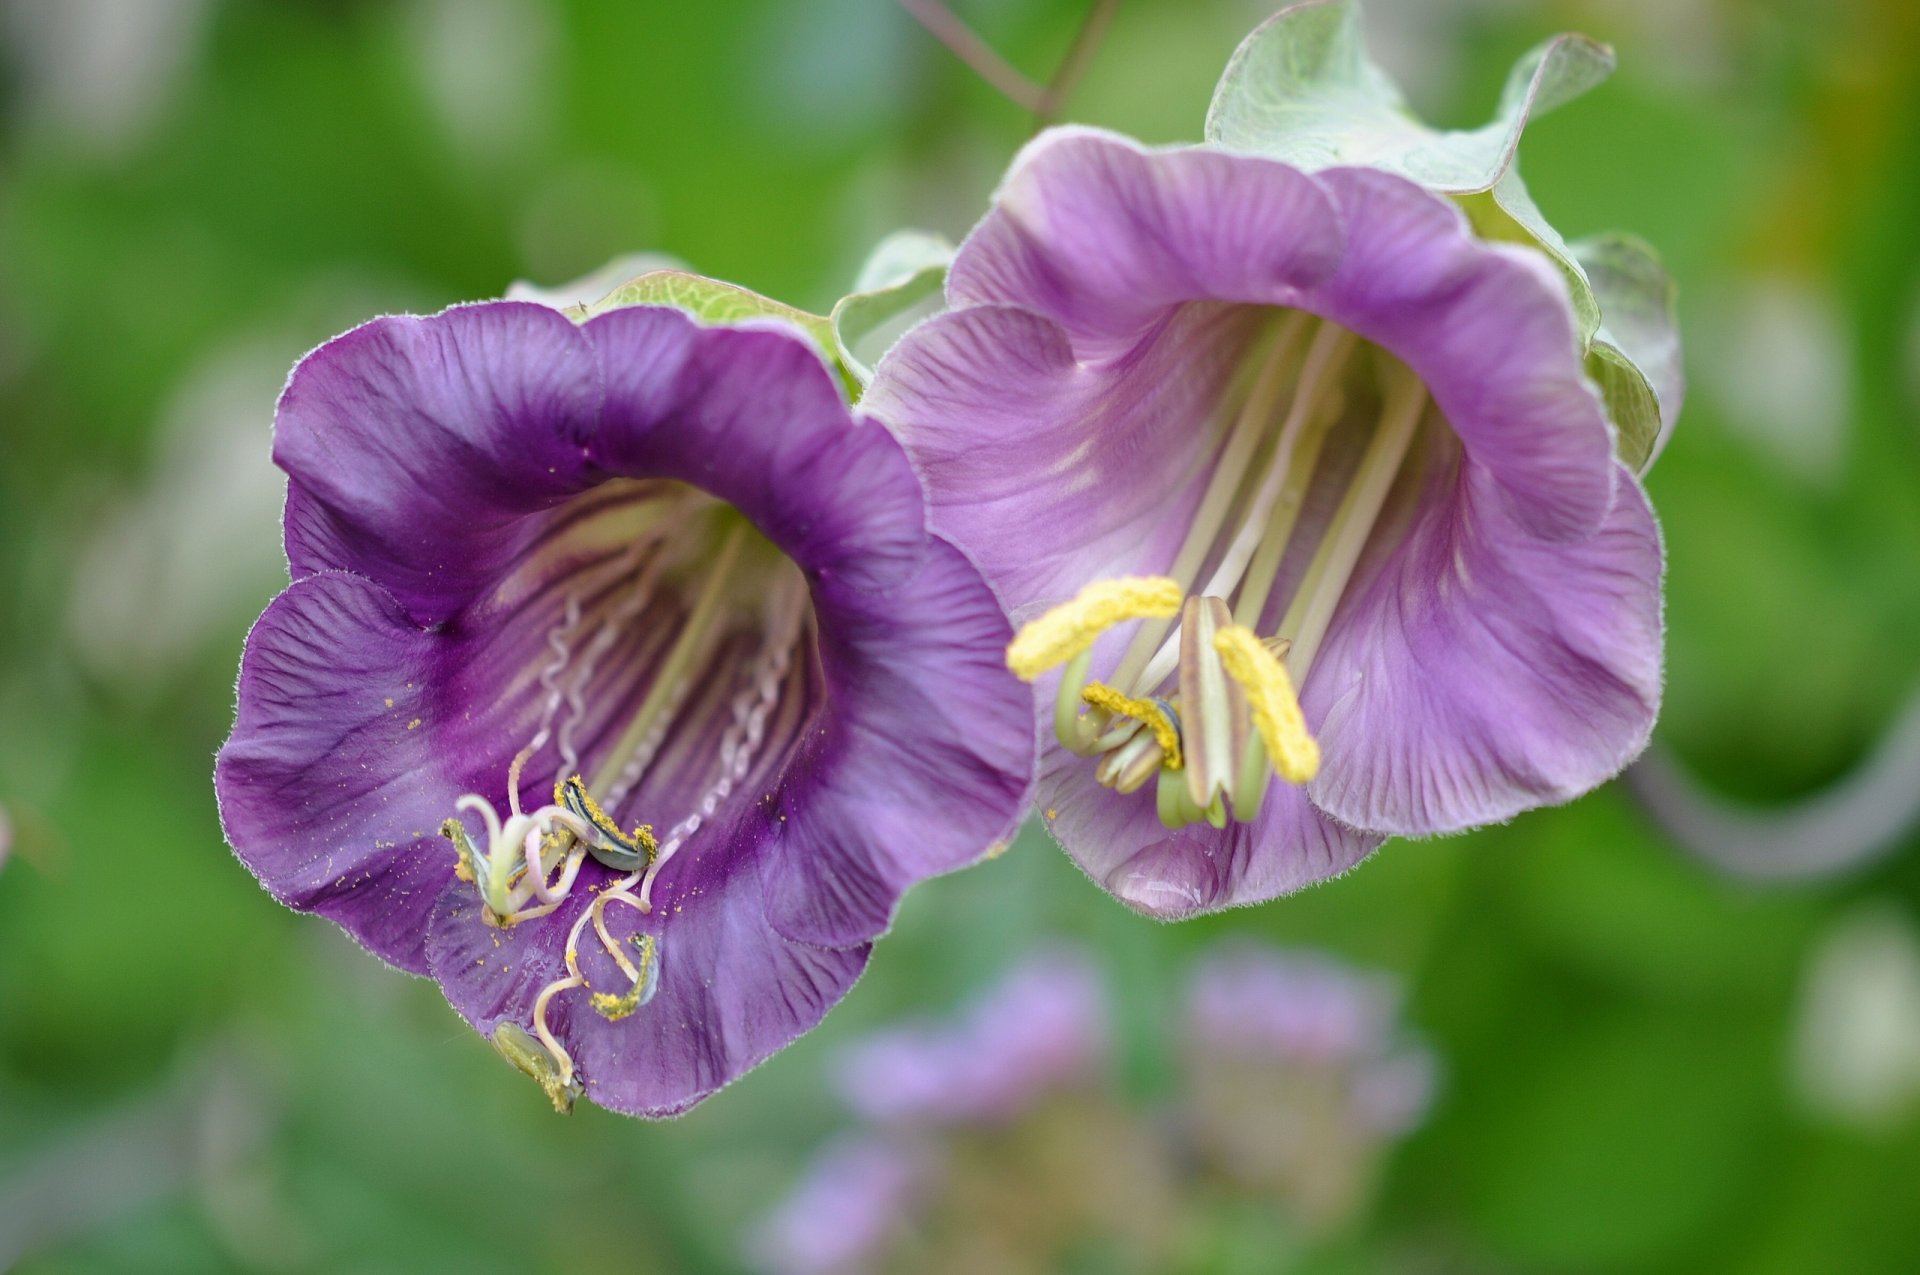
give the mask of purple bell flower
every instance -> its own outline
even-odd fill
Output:
[[[1616,458],[1614,426],[1583,367],[1584,341],[1562,273],[1536,249],[1478,238],[1457,205],[1397,175],[1354,167],[1308,174],[1277,160],[1204,148],[1150,150],[1116,136],[1076,127],[1044,133],[1022,154],[950,269],[947,311],[911,330],[881,362],[863,405],[894,425],[928,484],[935,527],[969,552],[1023,627],[1008,663],[1055,694],[1037,799],[1050,830],[1089,875],[1136,910],[1167,919],[1270,899],[1348,870],[1388,837],[1450,833],[1578,796],[1614,775],[1645,746],[1661,698],[1663,557],[1656,523],[1636,476]]]
[[[850,987],[908,885],[971,862],[1015,828],[1033,766],[1032,695],[1001,666],[1009,626],[991,590],[961,552],[929,530],[921,484],[887,430],[849,408],[827,363],[792,327],[764,320],[710,328],[669,307],[617,308],[578,323],[540,304],[496,302],[369,323],[314,350],[295,370],[277,408],[274,454],[290,478],[284,530],[293,583],[264,612],[245,644],[235,729],[217,761],[216,786],[228,840],[278,900],[330,918],[386,962],[438,980],[456,1009],[565,1109],[581,1092],[607,1108],[651,1117],[683,1111],[809,1029]]]

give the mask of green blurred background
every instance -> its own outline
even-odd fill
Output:
[[[1351,876],[1292,900],[1169,929],[1123,912],[1031,833],[1000,859],[916,890],[863,982],[820,1030],[681,1121],[649,1126],[584,1107],[565,1121],[457,1020],[431,984],[389,972],[324,923],[279,909],[222,845],[209,786],[245,625],[284,580],[267,436],[277,387],[301,352],[367,316],[497,295],[517,276],[557,284],[627,250],[654,250],[815,310],[830,305],[875,237],[901,223],[963,233],[1032,124],[886,1],[0,0],[0,795],[14,843],[0,874],[0,1261],[33,1272],[735,1271],[744,1229],[841,1123],[822,1076],[837,1043],[908,1011],[949,1007],[1045,935],[1081,939],[1119,986],[1125,1091],[1146,1106],[1170,1084],[1165,1030],[1183,957],[1228,932],[1320,947],[1399,973],[1447,1074],[1434,1116],[1399,1152],[1365,1221],[1308,1263],[1324,1271],[1909,1272],[1920,1268],[1920,837],[1837,877],[1750,885],[1672,846],[1622,786],[1470,837],[1390,846]],[[1379,1],[1368,12],[1377,50],[1431,119],[1462,126],[1486,117],[1511,58],[1556,30],[1581,29],[1618,47],[1621,73],[1530,131],[1523,161],[1534,195],[1568,237],[1622,227],[1654,241],[1681,283],[1692,397],[1651,485],[1670,548],[1670,666],[1661,740],[1712,789],[1765,807],[1844,779],[1920,681],[1920,15],[1909,0]],[[1157,141],[1195,140],[1213,81],[1237,39],[1272,7],[1244,0],[1127,0],[1067,114]],[[954,8],[1032,77],[1047,77],[1086,11],[1080,0],[971,0]],[[1263,1255],[1195,1235],[1180,1270],[1265,1271]]]

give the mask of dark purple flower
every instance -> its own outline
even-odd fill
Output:
[[[846,1048],[839,1060],[835,1081],[845,1103],[860,1116],[878,1122],[943,1125],[1002,1122],[1019,1115],[1044,1095],[1097,1077],[1110,1045],[1105,996],[1099,973],[1086,957],[1069,949],[1053,949],[1026,958],[960,1014],[948,1021],[911,1023],[878,1032]]]
[[[1561,274],[1537,250],[1476,238],[1458,207],[1407,180],[1370,169],[1331,169],[1311,176],[1276,160],[1199,148],[1150,151],[1113,135],[1067,128],[1030,145],[951,267],[948,311],[913,330],[884,359],[864,403],[896,427],[928,483],[935,527],[967,549],[1025,627],[1008,655],[1017,672],[1050,679],[1058,741],[1043,758],[1039,799],[1050,829],[1093,878],[1139,911],[1166,918],[1272,898],[1347,870],[1389,836],[1452,832],[1578,795],[1613,775],[1644,746],[1656,713],[1661,679],[1660,540],[1638,480],[1614,457],[1611,422],[1582,367],[1582,340]]]
[[[811,1027],[849,988],[910,883],[966,864],[1011,831],[1026,791],[1032,751],[1031,695],[1000,667],[1008,623],[978,571],[927,526],[921,488],[901,450],[881,426],[852,412],[816,350],[778,322],[705,328],[673,308],[617,308],[580,324],[535,303],[498,302],[369,323],[319,348],[297,367],[278,406],[274,456],[290,476],[285,533],[294,581],[252,629],[241,667],[236,726],[215,771],[223,824],[242,860],[288,905],[328,916],[387,962],[438,979],[456,1009],[565,1106],[579,1090],[610,1109],[651,1116],[683,1111]]]

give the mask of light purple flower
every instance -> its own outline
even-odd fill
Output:
[[[1105,993],[1098,971],[1084,955],[1068,949],[1052,949],[1029,956],[952,1020],[911,1023],[876,1033],[846,1048],[837,1063],[835,1082],[845,1103],[862,1118],[883,1123],[949,1125],[1004,1122],[1020,1115],[1045,1095],[1093,1080],[1105,1062],[1110,1042]]]
[[[274,457],[290,476],[285,532],[293,579],[247,638],[235,728],[215,771],[223,824],[241,858],[283,903],[330,917],[387,962],[438,979],[456,1009],[565,1107],[580,1089],[604,1107],[649,1116],[683,1111],[811,1027],[849,988],[910,883],[969,863],[1014,826],[1032,765],[1031,695],[999,666],[1008,622],[977,571],[927,524],[921,488],[899,447],[880,425],[852,412],[816,350],[778,322],[704,328],[673,308],[618,308],[579,324],[540,304],[497,302],[369,323],[317,349],[296,368],[277,409]]]
[[[799,1185],[754,1228],[747,1247],[750,1264],[767,1275],[854,1275],[879,1268],[931,1185],[932,1168],[913,1145],[881,1135],[847,1134],[829,1144],[815,1157]]]
[[[1389,837],[1453,832],[1579,795],[1613,775],[1646,744],[1661,685],[1661,542],[1638,480],[1617,460],[1602,399],[1582,371],[1582,341],[1561,274],[1537,250],[1478,239],[1456,206],[1399,176],[1358,168],[1307,174],[1274,160],[1201,148],[1150,151],[1117,136],[1069,128],[1044,134],[1025,150],[951,268],[948,311],[911,331],[884,359],[863,404],[896,426],[928,484],[935,527],[972,554],[1024,628],[1009,661],[1056,691],[1055,737],[1043,760],[1038,801],[1055,836],[1094,879],[1136,909],[1165,919],[1272,898],[1347,870]]]

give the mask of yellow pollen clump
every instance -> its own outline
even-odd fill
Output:
[[[1081,698],[1089,705],[1142,722],[1152,733],[1164,756],[1163,764],[1166,770],[1178,771],[1184,767],[1178,730],[1172,718],[1160,704],[1152,700],[1130,698],[1102,683],[1092,682],[1082,690]]]
[[[1249,628],[1231,624],[1218,630],[1213,641],[1226,672],[1245,690],[1255,726],[1280,777],[1294,784],[1306,784],[1317,774],[1320,763],[1319,747],[1308,731],[1287,669]]]
[[[1021,628],[1007,649],[1007,666],[1025,681],[1032,681],[1041,673],[1086,652],[1105,631],[1121,621],[1144,618],[1168,618],[1178,613],[1183,598],[1180,582],[1164,577],[1121,577],[1087,584],[1071,601],[1051,609]]]
[[[658,845],[650,825],[639,825],[630,833],[624,833],[588,792],[582,777],[577,774],[556,782],[554,789],[554,803],[572,809],[618,847],[634,854],[644,853],[650,862],[657,853]]]

